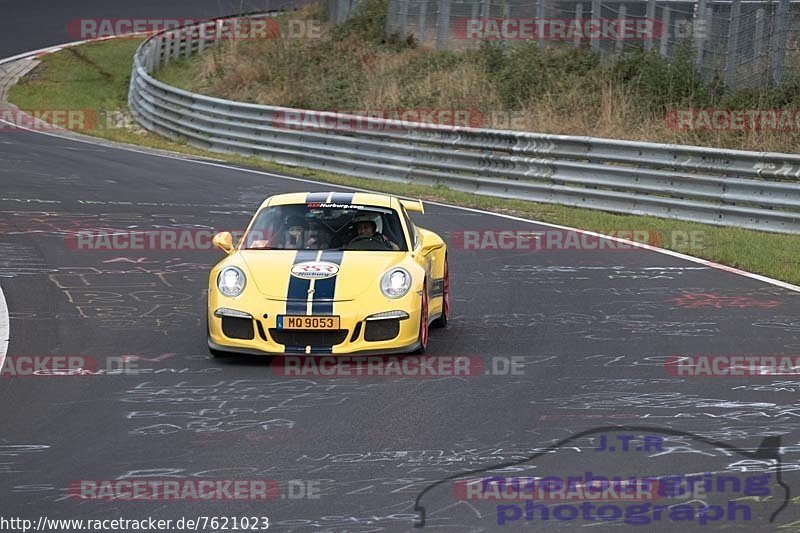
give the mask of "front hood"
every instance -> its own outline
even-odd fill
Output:
[[[252,282],[262,295],[272,300],[304,299],[308,298],[308,290],[314,288],[314,299],[331,299],[339,301],[352,300],[371,290],[376,290],[382,276],[388,269],[403,264],[407,256],[406,252],[390,251],[326,251],[322,252],[313,250],[294,251],[284,250],[243,250],[238,253],[247,269],[248,282]],[[291,274],[293,266],[305,262],[318,260],[338,265],[338,273],[332,277],[314,280],[297,278]]]

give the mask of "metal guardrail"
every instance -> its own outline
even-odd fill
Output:
[[[151,75],[158,67],[178,57],[191,55],[214,44],[238,20],[233,18],[211,21],[159,33],[146,40],[135,53],[129,95],[129,106],[137,122],[146,129],[205,149],[264,157],[285,165],[300,166],[374,179],[432,185],[441,184],[455,190],[497,197],[574,206],[629,214],[646,215],[785,233],[800,233],[800,155],[753,152],[593,138],[431,125],[242,103],[188,92],[162,83]],[[362,126],[354,129],[293,124],[291,117],[306,116]]]

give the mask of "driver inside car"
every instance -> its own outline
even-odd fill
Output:
[[[382,244],[388,249],[395,250],[399,250],[399,246],[390,240],[385,236],[376,232],[377,228],[377,224],[371,216],[367,215],[358,215],[353,220],[353,226],[356,231],[356,236],[350,241],[350,245],[361,241],[368,240]]]

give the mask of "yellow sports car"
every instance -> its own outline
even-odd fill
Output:
[[[422,201],[369,193],[295,193],[272,196],[263,202],[236,246],[230,232],[217,233],[212,242],[228,255],[210,270],[208,298],[208,345],[213,356],[228,352],[270,355],[303,354],[365,354],[424,353],[428,343],[428,328],[446,326],[450,310],[450,293],[446,244],[437,234],[414,225],[407,211],[424,212]]]

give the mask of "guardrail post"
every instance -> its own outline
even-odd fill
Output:
[[[198,27],[198,52],[201,53],[206,49],[206,29],[205,31],[206,25],[201,23]]]
[[[158,50],[158,67],[168,62],[170,57],[169,54],[169,40],[165,33],[159,40]]]
[[[216,26],[215,35],[215,39],[214,43],[217,44],[221,41],[224,41],[225,27],[225,20],[220,20]]]
[[[170,35],[172,39],[172,46],[171,50],[172,58],[176,59],[180,57],[180,49],[182,41],[182,35],[180,30],[174,30]]]
[[[170,33],[165,35],[166,39],[164,50],[163,60],[163,64],[165,65],[171,62],[175,58],[175,54],[174,50],[175,40],[172,34]]]
[[[737,68],[737,59],[740,25],[740,16],[741,0],[732,0],[728,34],[727,50],[725,60],[725,75],[724,82],[727,87],[732,87],[735,81],[735,76]]]
[[[148,74],[153,72],[158,68],[159,55],[158,51],[159,47],[157,39],[150,45],[148,64]]]
[[[187,57],[191,56],[194,52],[193,47],[197,41],[198,37],[198,34],[195,27],[191,28],[193,29],[188,30],[183,40],[185,43],[184,56]]]

